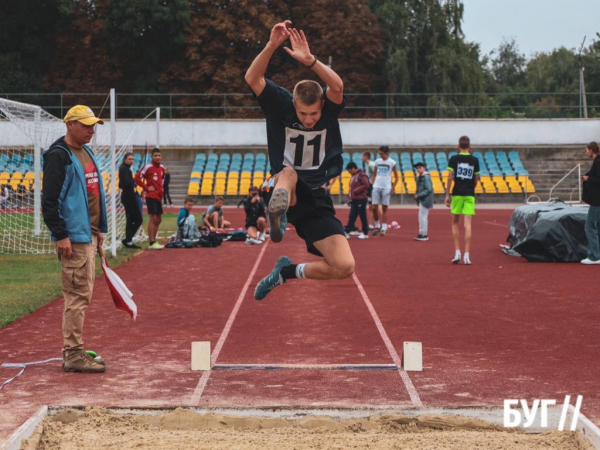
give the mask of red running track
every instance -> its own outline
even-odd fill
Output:
[[[394,351],[400,353],[404,341],[423,342],[425,371],[406,374],[393,370],[229,370],[215,370],[205,375],[190,371],[190,342],[208,340],[214,347],[222,336],[217,364],[393,364],[393,359],[354,279],[333,282],[292,281],[276,290],[260,303],[251,297],[257,281],[269,272],[277,257],[285,253],[297,263],[313,260],[292,231],[282,243],[250,248],[242,243],[225,243],[220,248],[147,252],[116,269],[134,293],[141,313],[137,323],[130,322],[126,314],[114,309],[103,279],[98,279],[86,322],[85,336],[87,347],[98,351],[107,360],[108,370],[103,375],[65,374],[57,363],[27,368],[26,373],[0,391],[0,439],[4,438],[41,405],[172,406],[196,404],[202,406],[319,406],[346,407],[415,405],[415,398],[427,406],[474,405],[501,406],[504,398],[555,398],[561,403],[565,394],[584,396],[582,412],[600,424],[600,349],[597,269],[576,264],[535,264],[501,254],[497,245],[505,241],[510,211],[481,210],[474,220],[473,266],[450,265],[453,254],[448,211],[440,206],[431,213],[429,242],[414,242],[417,231],[416,210],[392,210],[390,220],[398,220],[403,228],[366,241],[350,240],[357,262],[356,273]],[[58,300],[0,331],[0,362],[27,362],[60,356],[62,300]],[[15,369],[0,368],[0,381],[17,373]],[[232,211],[234,224],[243,222],[239,211]],[[229,318],[231,326],[223,333]]]

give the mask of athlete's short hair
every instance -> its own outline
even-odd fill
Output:
[[[467,136],[461,136],[459,140],[459,146],[460,148],[465,150],[470,148],[470,138]]]
[[[224,197],[222,196],[217,196],[215,199],[215,203],[219,201],[223,201],[222,202],[224,201]]]
[[[157,147],[155,147],[152,151],[152,155],[154,155],[156,153],[161,153],[161,150]]]
[[[390,152],[388,151],[390,151],[388,146],[380,146],[379,149],[379,151],[381,151],[387,154]]]
[[[258,192],[258,188],[256,186],[252,186],[249,188],[249,192]]]
[[[294,88],[293,95],[294,100],[296,100],[306,105],[311,105],[319,101],[323,101],[323,90],[320,84],[315,81],[309,80],[304,80],[297,83]]]
[[[189,196],[185,198],[184,203],[185,204],[191,202],[192,204],[195,203],[193,198]]]
[[[357,164],[353,162],[349,162],[346,166],[346,170],[357,169],[359,169],[358,168]]]
[[[599,154],[600,150],[599,144],[597,142],[593,141],[587,145],[587,149],[591,150],[593,153],[598,154]]]
[[[363,156],[367,156],[370,160],[372,157],[372,156],[370,152],[366,151],[362,153]]]

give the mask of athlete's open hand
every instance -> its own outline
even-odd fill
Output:
[[[273,28],[271,32],[270,39],[270,43],[276,47],[278,47],[286,41],[290,36],[290,32],[288,28],[292,23],[289,19],[284,21],[276,24]]]
[[[291,51],[287,46],[283,49],[295,59],[301,63],[308,66],[314,62],[314,57],[311,53],[304,33],[302,30],[299,31],[295,29],[289,29],[290,39],[292,46]]]
[[[445,205],[448,207],[452,206],[451,205],[451,198],[448,196],[446,196],[445,201]]]

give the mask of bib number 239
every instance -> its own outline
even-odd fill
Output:
[[[295,169],[306,170],[318,169],[323,161],[325,156],[325,152],[326,130],[318,131],[304,131],[286,128],[286,139],[284,155],[284,165]]]

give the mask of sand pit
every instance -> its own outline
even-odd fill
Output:
[[[475,419],[456,416],[432,416],[407,417],[399,415],[377,415],[361,419],[336,420],[329,417],[315,416],[293,419],[227,416],[215,414],[200,414],[191,410],[179,409],[159,415],[120,414],[101,408],[90,408],[84,411],[64,410],[45,419],[30,439],[22,444],[22,450],[152,449],[171,450],[202,449],[235,449],[239,450],[262,449],[383,449],[433,449],[437,450],[492,449],[529,449],[592,450],[591,446],[577,433],[555,431],[542,434],[527,434],[515,431],[508,431],[499,426]]]

